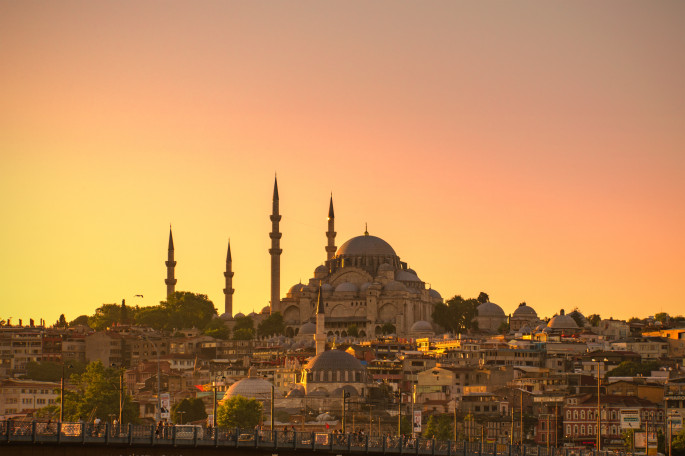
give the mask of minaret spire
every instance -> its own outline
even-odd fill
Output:
[[[326,343],[325,321],[324,304],[323,300],[321,282],[319,284],[317,300],[316,311],[316,331],[314,337],[315,341],[316,355],[318,355],[324,352]]]
[[[232,287],[232,279],[234,275],[232,271],[232,258],[231,253],[230,238],[228,242],[228,247],[226,261],[226,269],[224,273],[225,279],[225,288],[222,290],[225,295],[225,308],[224,313],[232,318],[233,315],[232,310],[233,298],[233,294],[235,290]]]
[[[281,217],[279,210],[279,199],[277,181],[275,176],[274,185],[272,211],[270,218],[272,225],[272,230],[269,235],[271,239],[271,247],[269,250],[271,257],[271,293],[270,306],[271,312],[279,310],[280,296],[280,257],[282,250],[280,247],[280,240],[282,235],[279,230],[279,224]]]
[[[176,262],[174,259],[174,247],[171,226],[170,227],[168,249],[168,258],[165,263],[167,267],[167,278],[165,279],[165,283],[167,287],[166,294],[167,297],[171,295],[175,292],[175,287],[177,280],[174,275],[175,271]]]
[[[328,221],[328,231],[326,232],[326,236],[328,240],[328,243],[325,249],[327,253],[327,260],[331,260],[334,256],[336,251],[335,241],[336,233],[334,229],[334,212],[333,205],[332,194],[331,194],[329,206]]]

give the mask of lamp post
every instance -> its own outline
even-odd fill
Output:
[[[183,414],[187,413],[184,411],[176,411],[176,412],[180,417],[180,423],[182,426],[183,422]]]
[[[213,424],[215,428],[217,425],[216,415],[217,403],[217,388],[218,378],[219,380],[218,373],[214,378],[212,383],[213,385]],[[223,375],[221,378],[221,384],[223,385],[225,378]],[[272,404],[273,402],[273,397],[272,399]]]
[[[62,371],[60,385],[60,422],[64,422],[64,389],[65,371],[65,367],[71,368],[73,366],[69,365],[65,365],[63,361],[62,366]]]
[[[346,399],[350,397],[350,393],[343,390],[342,395],[342,433],[345,434],[346,432]]]
[[[119,386],[118,391],[119,395],[118,402],[119,411],[118,416],[118,422],[120,426],[122,425],[123,403],[123,395],[124,391],[123,380],[124,371],[123,368],[119,368]],[[111,367],[118,367],[116,363],[112,363]]]
[[[593,358],[592,361],[597,363],[597,432],[596,445],[597,451],[601,451],[601,398],[600,393],[601,381],[600,366],[602,362],[609,361],[605,358],[602,360]]]
[[[160,356],[158,347],[156,343],[149,339],[145,337],[141,338],[150,343],[154,347],[157,357],[157,407],[155,413],[155,420],[158,421],[161,419],[161,384],[160,361]]]

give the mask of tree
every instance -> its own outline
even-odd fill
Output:
[[[192,328],[204,329],[217,314],[216,308],[206,295],[189,292],[175,292],[157,306],[153,306],[134,309],[128,308],[129,317],[137,324],[151,327],[156,329],[165,330]]]
[[[58,320],[54,325],[54,327],[61,328],[66,328],[68,325],[64,314],[61,314]]]
[[[447,330],[456,333],[464,332],[464,331],[477,328],[475,318],[477,314],[477,308],[484,299],[486,303],[489,296],[485,293],[481,292],[478,299],[465,299],[458,295],[450,299],[444,304],[440,303],[435,306],[432,316],[433,321],[437,322]]]
[[[507,322],[502,322],[498,328],[498,333],[503,334],[507,334],[510,330],[510,324]]]
[[[70,322],[69,323],[69,327],[74,327],[80,325],[87,326],[88,328],[88,323],[89,317],[86,315],[81,315],[75,319]]]
[[[83,373],[71,375],[70,382],[74,388],[65,391],[64,415],[66,421],[75,421],[81,418],[86,418],[92,415],[102,419],[110,415],[118,416],[119,410],[119,386],[120,374],[118,370],[111,368],[105,368],[100,361],[89,363]],[[123,409],[122,418],[124,422],[138,421],[138,407],[133,404],[131,396],[126,392],[123,396]]]
[[[213,318],[208,324],[205,328],[203,332],[204,334],[217,339],[228,340],[230,336],[230,330],[223,321],[219,318]]]
[[[649,375],[652,371],[657,370],[662,366],[658,361],[652,361],[643,363],[632,361],[623,361],[615,368],[609,371],[606,375],[608,377],[612,376],[621,377],[625,377],[642,375],[645,376]]]
[[[597,314],[592,314],[587,317],[587,318],[592,327],[597,327],[601,321],[601,317]]]
[[[412,432],[412,423],[408,417],[404,415],[401,417],[400,424],[400,428],[401,434],[406,435],[411,434]]]
[[[224,427],[238,427],[250,429],[254,428],[259,423],[262,412],[262,403],[254,399],[248,399],[242,396],[234,396],[224,401],[217,409],[217,425]]]
[[[681,431],[673,435],[672,440],[672,447],[674,452],[678,454],[685,454],[685,429],[682,429]]]
[[[241,329],[245,329],[254,330],[254,322],[251,316],[240,316],[236,318],[235,319],[235,324],[233,329],[236,330]]]
[[[453,438],[453,420],[451,415],[445,414],[440,415],[430,415],[423,434],[425,438],[434,438],[440,440],[448,440]]]
[[[351,337],[359,337],[359,330],[357,325],[356,324],[352,324],[348,326],[347,331],[347,335]]]
[[[581,315],[577,308],[575,308],[574,311],[569,314],[573,319],[579,328],[583,328],[584,327],[584,323]]]
[[[103,304],[102,306],[96,309],[95,314],[88,318],[88,326],[97,331],[103,330],[112,326],[114,322],[119,322],[121,317],[121,307],[117,304]]]
[[[174,423],[178,424],[182,422],[187,423],[207,419],[204,402],[199,398],[187,398],[173,405],[171,412],[171,418]]]
[[[385,335],[394,334],[396,330],[396,327],[391,323],[385,323],[381,328],[381,334]]]
[[[254,338],[254,330],[252,329],[241,328],[241,329],[234,330],[233,335],[233,339],[236,340],[250,340]]]
[[[285,330],[285,326],[283,318],[281,312],[274,312],[260,323],[257,328],[257,332],[258,336],[262,337],[266,337],[274,335],[282,335]]]
[[[654,315],[654,319],[664,324],[668,322],[669,320],[669,316],[667,313],[663,312],[659,312]]]
[[[479,302],[478,303],[482,304],[488,302],[489,302],[489,296],[488,294],[484,292],[480,292],[478,297],[475,299]]]

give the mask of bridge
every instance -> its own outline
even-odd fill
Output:
[[[0,420],[0,453],[24,456],[82,456],[94,454],[108,456],[140,456],[149,455],[182,456],[226,454],[253,456],[265,455],[293,456],[305,453],[319,453],[323,455],[341,455],[472,456],[607,456],[606,452],[549,447],[499,444],[474,441],[470,442],[374,435],[286,431],[252,430],[221,428],[205,429],[201,426],[171,425],[158,429],[153,425],[138,425],[130,424],[121,429],[110,424],[56,423],[40,421],[18,422]]]

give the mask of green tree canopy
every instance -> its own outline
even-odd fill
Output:
[[[392,323],[386,323],[382,325],[381,330],[381,334],[387,335],[391,334],[395,334],[396,328]]]
[[[171,412],[171,418],[174,423],[179,424],[182,422],[187,423],[207,419],[204,402],[199,398],[187,398],[173,405]]]
[[[464,332],[470,329],[474,329],[477,327],[475,323],[475,318],[477,314],[477,308],[484,298],[486,303],[489,296],[485,293],[481,292],[478,299],[471,298],[466,300],[459,295],[455,296],[444,303],[436,304],[432,317],[433,321],[437,322],[447,330],[456,333]]]
[[[216,308],[206,295],[189,292],[175,292],[157,306],[146,307],[133,309],[128,307],[128,318],[133,318],[136,324],[147,326],[157,329],[166,330],[194,328],[204,329],[217,314]]]
[[[631,361],[623,361],[615,368],[609,371],[606,375],[607,377],[612,376],[622,377],[644,375],[642,376],[647,376],[654,370],[658,370],[661,365],[658,361],[652,361],[643,363]]]
[[[254,322],[251,316],[240,316],[236,318],[235,319],[235,323],[234,330],[245,329],[254,330]]]
[[[68,322],[67,322],[64,314],[60,314],[59,318],[54,325],[54,327],[59,328],[64,328],[68,327]]]
[[[274,335],[282,335],[285,330],[285,326],[283,318],[281,312],[273,312],[271,315],[258,324],[257,331],[257,335],[261,337],[266,337]]]
[[[592,314],[587,317],[587,318],[592,327],[597,327],[601,321],[601,319],[600,315],[596,314]]]
[[[213,318],[206,326],[203,332],[206,335],[219,339],[225,340],[229,339],[230,335],[230,330],[223,321],[219,318]]]
[[[73,327],[78,325],[89,326],[88,322],[89,318],[87,315],[82,315],[69,322],[69,327]]]
[[[242,329],[234,329],[233,335],[233,339],[236,340],[250,340],[254,338],[254,330],[252,329],[240,328]]]
[[[219,427],[238,427],[250,429],[254,428],[259,423],[262,412],[262,403],[254,399],[248,399],[242,396],[234,396],[224,401],[217,409],[217,417],[216,421]]]
[[[654,319],[662,323],[666,323],[668,322],[670,317],[669,316],[667,313],[663,312],[659,312],[654,315]]]
[[[121,307],[117,304],[103,304],[102,306],[96,309],[95,314],[88,318],[88,326],[98,331],[105,329],[112,326],[114,322],[120,322],[121,316]]]
[[[675,453],[682,455],[685,454],[685,429],[682,430],[672,436],[672,447]]]
[[[87,365],[84,373],[71,375],[70,382],[74,388],[64,391],[65,400],[64,407],[65,421],[75,421],[81,418],[85,419],[91,416],[96,416],[105,420],[109,414],[118,416],[119,410],[119,394],[120,374],[119,370],[104,367],[100,360]],[[138,420],[139,412],[137,407],[133,403],[130,395],[124,391],[123,398],[123,408],[122,419],[124,423]]]
[[[453,419],[451,415],[445,414],[439,415],[431,415],[428,420],[423,434],[425,438],[433,438],[441,440],[448,440],[453,438],[454,432]]]
[[[359,337],[359,329],[357,325],[356,324],[352,324],[348,326],[347,331],[348,336],[353,337]]]

